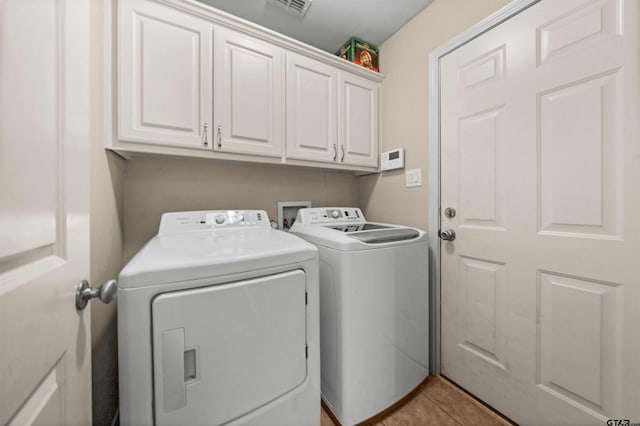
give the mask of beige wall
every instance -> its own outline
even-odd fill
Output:
[[[124,172],[123,160],[111,153],[106,153],[101,140],[97,144],[94,139],[92,158],[91,237],[91,282],[93,286],[98,286],[107,280],[116,278],[123,265],[122,249],[123,245],[122,234],[122,179]],[[107,305],[95,301],[91,303],[92,333],[92,363],[93,425],[111,424],[118,405],[118,369],[116,300],[112,303]]]
[[[380,48],[380,67],[386,78],[383,83],[380,101],[382,151],[404,146],[406,152],[405,169],[422,168],[423,187],[405,188],[404,170],[395,171],[358,178],[358,203],[369,220],[401,223],[427,230],[428,178],[428,56],[431,51],[508,3],[510,0],[436,0],[383,44]]]
[[[91,138],[90,161],[91,176],[90,221],[90,279],[93,286],[97,286],[109,279],[116,278],[122,266],[122,252],[123,182],[125,162],[115,154],[104,151],[103,104],[103,22],[103,6],[101,0],[91,1],[91,89],[90,96],[91,118]],[[92,327],[92,397],[93,425],[110,425],[118,407],[118,389],[116,303],[106,305],[95,301],[90,304]]]
[[[272,220],[277,220],[277,201],[311,201],[313,206],[353,206],[358,202],[356,178],[350,174],[310,169],[256,165],[189,159],[170,159],[146,157],[128,161],[126,167],[124,197],[124,256],[128,261],[157,231],[161,214],[168,211],[180,211],[218,209],[265,209]]]

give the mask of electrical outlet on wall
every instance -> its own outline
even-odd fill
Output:
[[[417,187],[422,186],[421,169],[422,168],[418,168],[414,169],[406,170],[405,174],[406,182],[406,187]]]

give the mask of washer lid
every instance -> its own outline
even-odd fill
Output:
[[[391,242],[411,240],[420,236],[419,231],[412,228],[394,228],[390,229],[384,229],[369,231],[364,231],[349,233],[348,235],[365,243],[372,244],[379,244]]]
[[[158,235],[149,241],[125,267],[121,272],[119,278],[119,288],[130,288],[220,276],[294,263],[317,258],[317,248],[294,235],[264,227],[257,228],[202,230],[172,234]]]
[[[341,224],[328,226],[324,225],[300,225],[296,222],[289,232],[297,235],[313,244],[343,251],[356,251],[376,249],[404,244],[409,244],[426,241],[427,237],[425,232],[415,228],[390,224],[367,222],[363,224]]]

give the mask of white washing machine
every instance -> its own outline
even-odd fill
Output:
[[[370,418],[396,403],[418,386],[428,375],[428,244],[426,234],[420,230],[403,226],[367,222],[359,208],[308,208],[300,210],[291,232],[318,246],[320,256],[321,386],[323,400],[344,426],[352,425]]]
[[[216,425],[220,424],[319,425],[320,419],[318,254],[314,246],[293,235],[272,229],[265,211],[199,211],[194,212],[167,213],[162,216],[159,231],[124,268],[119,277],[118,324],[120,401],[120,423],[124,425]]]

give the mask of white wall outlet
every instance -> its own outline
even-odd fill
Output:
[[[422,186],[421,169],[422,168],[418,168],[414,169],[406,170],[405,174],[406,182],[406,187],[417,187]]]

